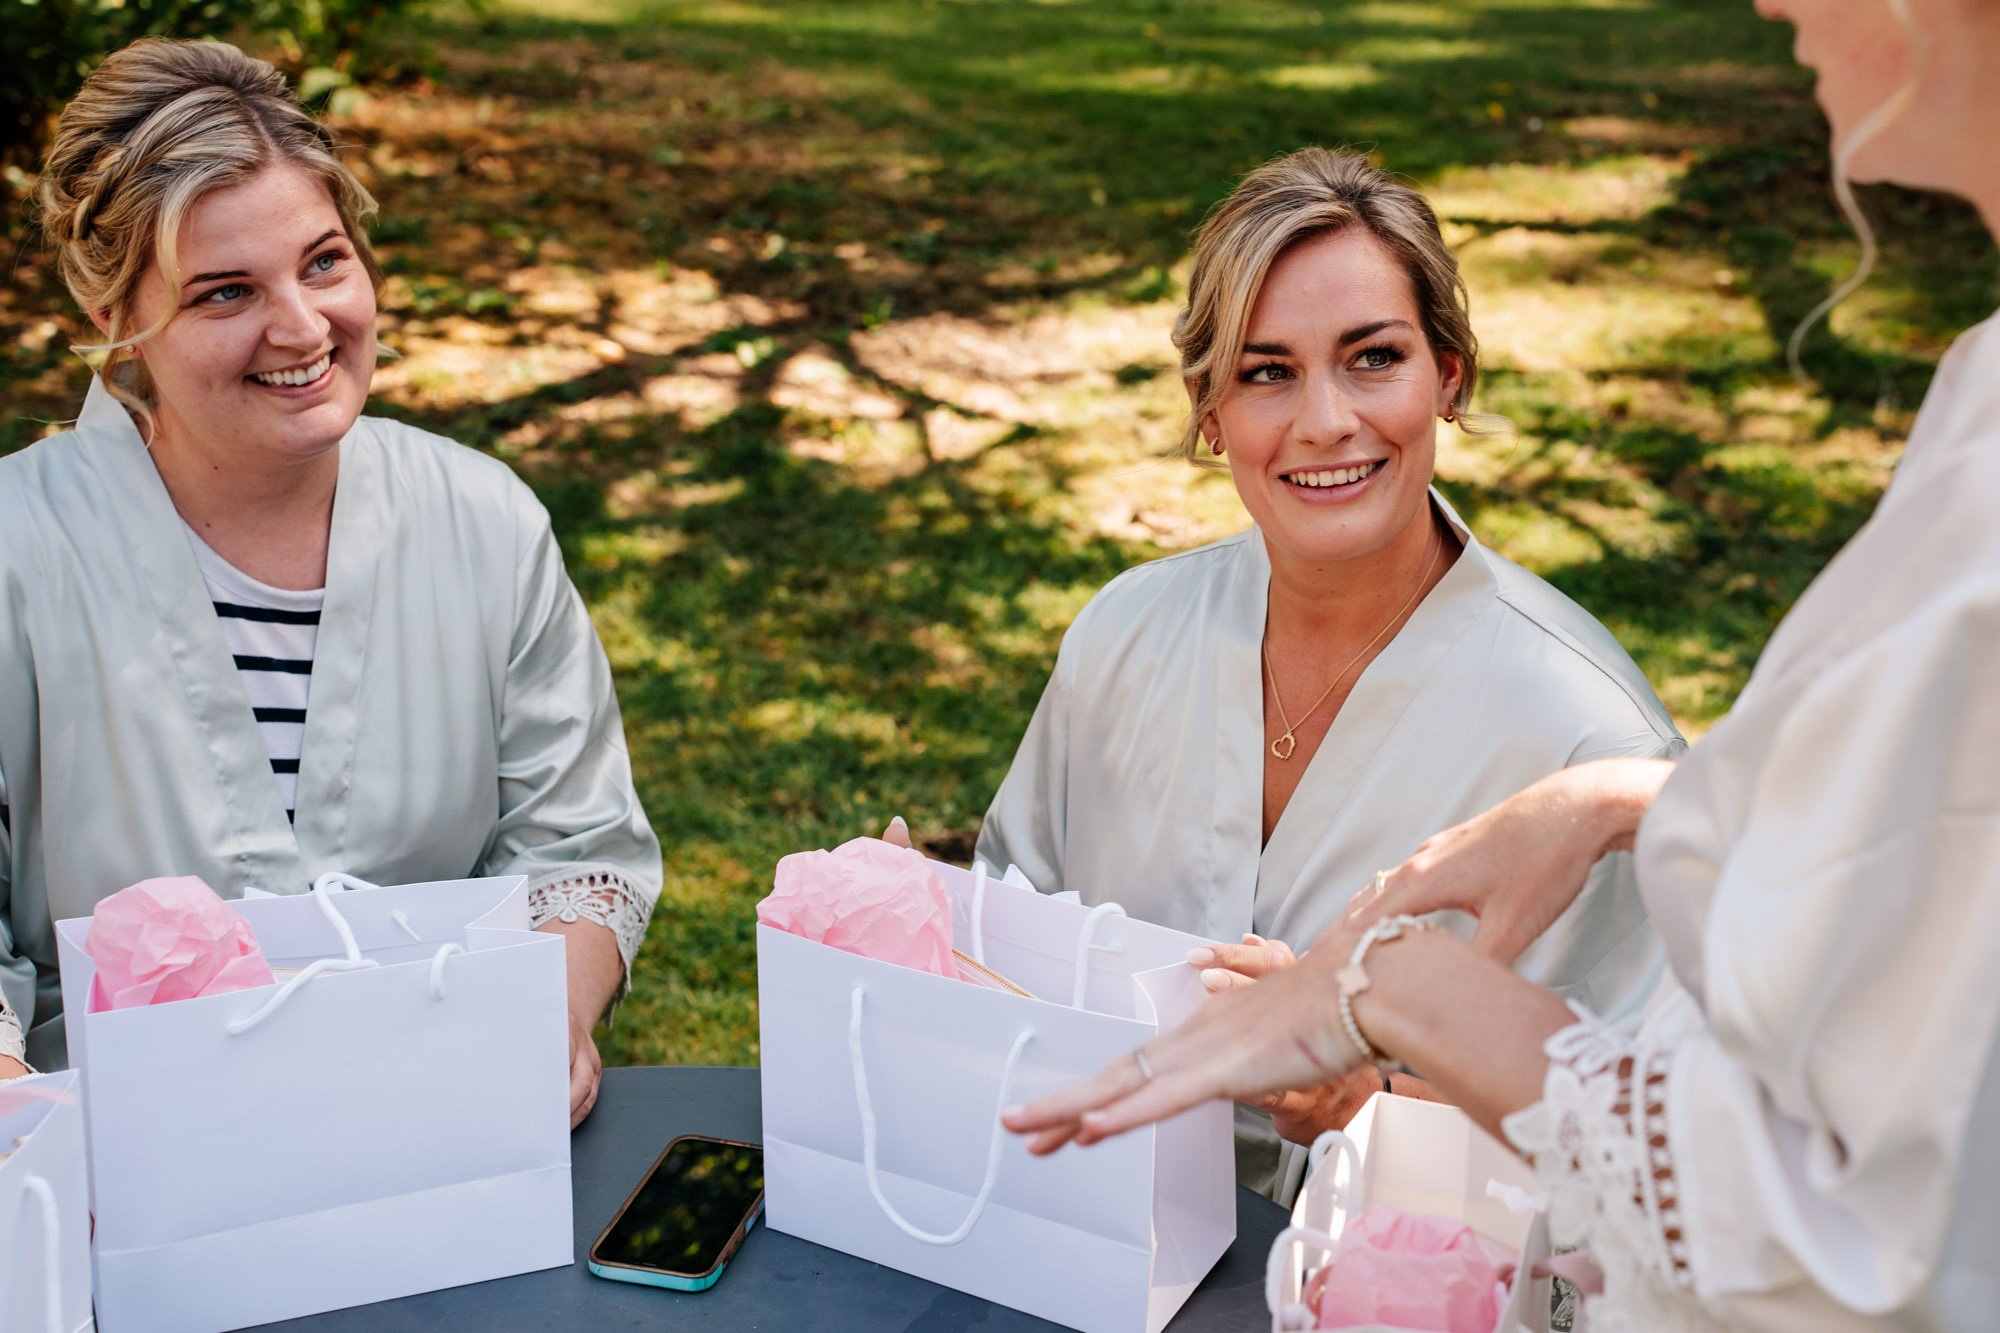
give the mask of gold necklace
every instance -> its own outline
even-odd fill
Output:
[[[1440,539],[1415,592],[1403,606],[1349,662],[1341,668],[1327,688],[1295,723],[1286,717],[1266,642],[1262,649],[1263,662],[1269,676],[1274,705],[1287,729],[1270,743],[1269,750],[1280,761],[1288,760],[1296,750],[1296,726],[1304,723],[1330,695],[1344,677],[1410,610],[1422,595],[1444,547],[1444,542]]]

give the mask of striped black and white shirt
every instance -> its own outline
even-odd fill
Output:
[[[302,591],[279,589],[250,578],[221,558],[189,527],[188,538],[261,731],[288,818],[293,818],[312,667],[325,589]]]

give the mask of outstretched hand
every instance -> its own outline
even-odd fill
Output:
[[[1270,1115],[1275,1129],[1287,1141],[1308,1145],[1327,1129],[1343,1129],[1370,1098],[1388,1088],[1386,1073],[1372,1066],[1355,1069],[1337,1079],[1311,1087],[1282,1090],[1249,1100],[1248,1104]],[[1247,933],[1239,945],[1215,945],[1190,951],[1188,962],[1202,968],[1200,980],[1211,995],[1256,983],[1299,961],[1286,943]],[[1398,1092],[1421,1097],[1429,1094],[1428,1084],[1407,1076]]]
[[[1465,911],[1479,919],[1473,946],[1488,956],[1509,965],[1574,902],[1595,863],[1608,852],[1629,849],[1640,819],[1674,766],[1663,760],[1618,759],[1582,764],[1556,772],[1474,818],[1428,839],[1407,862],[1386,876],[1381,893],[1364,890],[1351,904],[1339,929],[1356,935],[1379,918],[1399,914],[1422,915],[1443,910]]]
[[[1260,980],[1296,963],[1297,959],[1288,945],[1281,940],[1269,940],[1252,933],[1246,933],[1239,945],[1215,944],[1190,951],[1187,962],[1201,969],[1200,980],[1209,993],[1216,994]]]
[[[1253,985],[1228,986],[1213,996],[1185,1023],[1111,1063],[1093,1079],[1025,1107],[1009,1108],[1001,1120],[1012,1131],[1031,1135],[1029,1151],[1045,1155],[1072,1141],[1085,1145],[1167,1117],[1217,1096],[1253,1101],[1287,1089],[1310,1088],[1336,1080],[1365,1062],[1341,1027],[1336,1007],[1327,1000],[1335,993],[1333,972],[1344,952],[1331,941],[1291,965],[1278,968]]]

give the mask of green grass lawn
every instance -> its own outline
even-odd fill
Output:
[[[405,46],[425,76],[344,101],[335,118],[385,210],[377,235],[391,275],[377,407],[498,453],[543,493],[616,667],[640,786],[667,848],[667,885],[629,998],[604,1047],[613,1062],[755,1061],[753,911],[777,856],[877,829],[899,811],[935,851],[963,858],[1074,611],[1117,570],[1243,526],[1228,479],[1165,461],[1183,406],[1168,341],[1189,229],[1242,171],[1309,141],[1361,145],[1430,190],[1464,262],[1488,365],[1481,406],[1513,417],[1518,436],[1445,448],[1440,485],[1487,540],[1581,599],[1624,640],[1692,735],[1728,708],[1773,623],[1880,494],[1935,361],[1952,334],[1996,305],[1996,265],[1969,209],[1892,191],[1865,193],[1888,238],[1883,274],[1808,342],[1808,387],[1783,369],[1782,340],[1854,260],[1825,184],[1824,131],[1783,29],[1760,23],[1745,0],[1278,3],[851,0],[799,3],[494,0],[413,24]],[[78,331],[40,255],[9,234],[0,245],[15,282],[0,295],[0,451],[37,436],[78,401],[83,371],[60,350]]]

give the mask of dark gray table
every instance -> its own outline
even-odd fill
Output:
[[[573,1139],[576,1261],[570,1266],[267,1326],[304,1333],[401,1333],[406,1330],[466,1329],[489,1333],[557,1333],[571,1329],[674,1328],[949,1331],[977,1327],[981,1333],[1024,1333],[1058,1326],[757,1225],[714,1288],[692,1295],[597,1278],[584,1265],[589,1247],[634,1184],[672,1137],[689,1132],[761,1143],[760,1083],[755,1068],[608,1068],[594,1113]],[[1247,1191],[1238,1191],[1238,1238],[1171,1325],[1175,1333],[1252,1330],[1267,1324],[1261,1286],[1269,1245],[1288,1220],[1283,1209]]]

